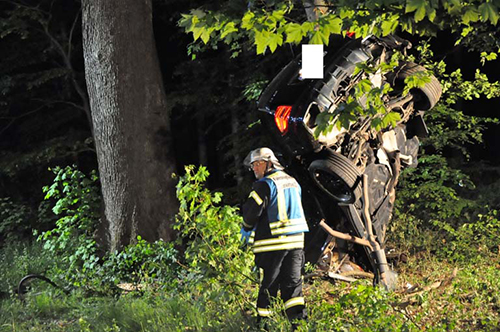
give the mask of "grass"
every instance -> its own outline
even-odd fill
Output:
[[[398,289],[390,294],[372,285],[370,281],[363,280],[353,283],[316,279],[306,285],[305,289],[310,321],[300,329],[304,331],[500,331],[500,294],[500,256],[479,257],[472,261],[457,263],[437,259],[431,255],[409,257],[409,262],[396,267],[399,274]],[[179,289],[175,292],[152,290],[141,293],[132,293],[115,296],[91,296],[87,293],[76,291],[68,295],[49,285],[41,283],[28,293],[23,303],[13,295],[0,300],[0,331],[167,331],[258,331],[252,321],[255,286],[242,291],[235,297],[241,301],[228,300],[227,288],[214,285],[205,288]],[[11,287],[23,273],[43,272],[42,265],[50,262],[42,256],[36,256],[37,251],[33,248],[17,249],[2,252],[0,270],[3,289]],[[270,321],[270,331],[287,331],[290,325],[281,314]]]

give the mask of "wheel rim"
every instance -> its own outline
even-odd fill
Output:
[[[331,195],[337,200],[343,203],[348,203],[352,201],[353,197],[353,193],[350,187],[339,177],[329,172],[321,170],[314,170],[314,177],[318,184],[323,187],[323,189]]]

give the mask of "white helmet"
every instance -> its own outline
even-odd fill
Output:
[[[271,161],[272,164],[274,168],[279,170],[283,170],[284,168],[279,162],[274,153],[272,150],[266,147],[262,147],[251,151],[247,156],[244,161],[244,165],[248,167],[250,167],[253,162],[262,160],[265,161]]]

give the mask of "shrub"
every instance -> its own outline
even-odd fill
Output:
[[[477,220],[473,222],[463,224],[455,228],[446,223],[439,223],[438,226],[445,230],[449,235],[450,240],[444,243],[440,251],[440,255],[456,260],[463,260],[461,261],[476,259],[480,257],[490,257],[493,255],[498,255],[500,247],[500,222],[497,216],[499,211],[493,210],[484,215],[480,214]]]
[[[104,258],[104,262],[100,274],[100,280],[105,283],[116,284],[121,281],[136,283],[141,281],[146,282],[154,281],[165,285],[175,277],[177,273],[177,252],[172,243],[168,243],[161,241],[156,241],[152,243],[147,242],[138,235],[137,243],[126,247],[120,252],[115,252],[110,254]]]
[[[177,186],[177,196],[180,202],[180,207],[174,227],[179,233],[180,237],[188,240],[184,257],[186,268],[181,271],[182,282],[193,287],[194,296],[207,301],[217,298],[219,304],[229,305],[235,301],[241,301],[243,292],[242,288],[252,280],[251,271],[253,256],[248,250],[243,250],[239,232],[242,223],[242,219],[237,208],[227,205],[220,205],[222,198],[222,193],[212,193],[203,186],[209,174],[205,167],[201,166],[196,172],[193,166],[187,166],[185,176],[181,177]]]
[[[32,224],[29,220],[33,218],[33,214],[30,208],[26,205],[14,202],[9,197],[0,198],[0,245],[4,239],[4,241],[9,242],[21,240],[25,235],[29,233]]]
[[[0,249],[0,292],[6,292],[10,293],[17,288],[18,284],[23,277],[29,274],[41,274],[43,275],[57,264],[57,257],[46,255],[43,251],[42,245],[39,243],[22,243],[16,242],[14,243],[9,243]]]
[[[436,223],[445,223],[454,228],[465,220],[470,219],[470,213],[478,206],[475,202],[459,195],[458,190],[462,188],[473,188],[474,186],[467,175],[458,170],[451,168],[444,157],[437,155],[423,155],[419,160],[418,168],[405,169],[401,176],[396,195],[396,200],[393,220],[389,227],[388,235],[391,242],[403,248],[412,250],[417,249],[437,250],[443,240],[448,234],[438,227]]]
[[[88,177],[74,167],[68,166],[64,168],[56,167],[52,170],[56,176],[52,185],[44,187],[45,199],[56,200],[52,210],[59,218],[56,222],[55,228],[41,233],[37,239],[44,244],[44,249],[51,254],[62,258],[63,265],[58,267],[57,274],[72,282],[75,286],[79,286],[93,274],[98,266],[99,259],[97,255],[97,249],[93,234],[99,218],[100,202],[98,179],[95,171]]]

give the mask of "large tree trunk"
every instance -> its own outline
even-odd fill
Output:
[[[119,249],[133,241],[138,234],[149,241],[161,238],[167,241],[172,239],[171,223],[177,210],[174,181],[171,177],[175,165],[171,143],[171,133],[170,122],[152,29],[152,0],[83,0],[83,41],[86,78],[90,101],[104,205],[105,222],[109,232],[109,250]]]

